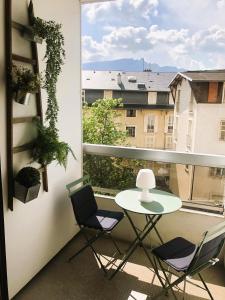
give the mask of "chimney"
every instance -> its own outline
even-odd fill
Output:
[[[119,72],[117,75],[117,82],[119,86],[122,84],[121,74]]]

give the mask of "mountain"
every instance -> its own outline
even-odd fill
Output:
[[[117,60],[105,61],[101,61],[85,63],[84,62],[82,66],[83,70],[88,70],[105,71],[109,70],[114,71],[121,71],[134,72],[143,71],[143,69],[150,69],[154,72],[180,72],[185,70],[181,69],[174,66],[161,66],[155,63],[150,63],[146,62],[142,59],[119,59]]]

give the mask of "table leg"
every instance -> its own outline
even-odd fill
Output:
[[[130,246],[123,260],[117,268],[109,278],[110,279],[112,279],[124,265],[133,253],[139,244],[140,245],[141,245],[147,257],[152,265],[155,272],[157,276],[162,284],[161,279],[162,280],[158,273],[158,269],[155,269],[154,264],[148,252],[148,251],[142,242],[149,233],[154,227],[161,217],[161,215],[159,215],[155,216],[147,221],[146,219],[146,225],[139,235],[139,233],[138,232],[130,216],[126,210],[124,208],[124,212],[128,219],[135,233],[136,237],[136,238]]]
[[[154,226],[154,230],[156,233],[156,234],[158,237],[162,245],[163,243],[164,245],[164,242],[162,238],[159,233],[159,232],[156,227],[157,226]],[[148,221],[153,222],[154,215],[152,218],[150,215],[146,215],[146,219],[148,219]]]

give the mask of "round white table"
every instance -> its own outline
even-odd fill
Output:
[[[152,202],[142,202],[138,199],[140,199],[141,191],[138,189],[129,189],[131,190],[126,190],[118,193],[115,198],[115,201],[119,206],[127,211],[147,215],[162,215],[174,212],[180,209],[182,205],[181,199],[173,194],[163,191],[155,189],[151,190],[150,195],[151,193]]]
[[[161,277],[159,276],[157,268],[154,267],[154,264],[146,247],[143,243],[143,241],[152,230],[154,230],[160,241],[163,245],[163,240],[158,231],[156,225],[163,215],[167,214],[172,213],[180,209],[182,205],[181,199],[173,194],[163,191],[155,189],[151,190],[151,194],[152,202],[140,202],[141,190],[139,189],[130,189],[118,193],[115,198],[115,202],[122,208],[130,223],[135,233],[136,237],[134,241],[131,244],[121,262],[110,278],[113,278],[116,274],[124,265],[129,258],[133,253],[138,246],[141,246],[154,269],[156,274],[161,282]],[[146,225],[141,229],[137,228],[134,223],[129,212],[145,215]]]

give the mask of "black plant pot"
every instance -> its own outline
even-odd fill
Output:
[[[36,185],[32,186],[28,188],[22,185],[16,181],[14,183],[14,197],[19,200],[23,202],[24,203],[26,203],[38,197],[38,195],[40,188],[41,184],[40,183]]]

